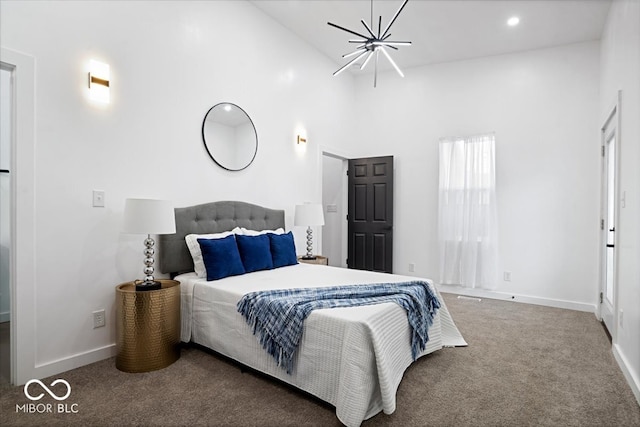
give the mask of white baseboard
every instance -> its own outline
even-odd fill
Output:
[[[9,312],[1,312],[0,315],[0,323],[9,322],[10,322],[11,318],[11,313]]]
[[[563,300],[534,297],[474,288],[466,288],[458,286],[446,285],[436,285],[437,289],[442,292],[479,298],[484,298],[501,300],[532,304],[581,311],[585,312],[596,313],[596,304],[581,303]]]
[[[623,353],[621,353],[618,345],[613,345],[612,349],[614,357],[618,364],[625,378],[630,386],[635,397],[640,406],[640,379],[638,373],[634,372]]]
[[[63,373],[70,370],[103,360],[112,357],[116,355],[116,347],[115,343],[100,348],[73,355],[57,360],[36,365],[34,368],[32,379],[40,379]],[[20,386],[30,379],[26,379],[27,380],[21,382]]]

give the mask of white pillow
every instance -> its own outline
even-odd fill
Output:
[[[198,277],[206,277],[206,270],[203,259],[200,246],[197,239],[218,239],[226,237],[232,234],[242,234],[241,228],[237,227],[232,230],[220,233],[199,235],[197,234],[189,234],[185,236],[185,240],[192,257],[194,265],[194,270]]]
[[[278,234],[284,234],[284,231],[285,232],[283,228],[279,228],[275,230],[264,230],[258,231],[254,230],[250,230],[243,227],[242,229],[241,227],[241,233],[237,233],[237,234],[241,234],[249,236],[253,236],[265,234],[269,233]]]

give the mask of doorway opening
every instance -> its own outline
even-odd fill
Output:
[[[35,306],[35,204],[35,63],[34,57],[2,47],[0,51],[0,69],[10,73],[10,91],[2,94],[3,102],[9,92],[12,100],[8,110],[3,106],[2,110],[9,112],[11,127],[10,138],[9,191],[10,197],[7,206],[10,214],[4,220],[9,222],[9,292],[10,310],[8,363],[10,367],[10,384],[20,385],[37,376],[36,362]],[[6,204],[2,201],[3,209]]]
[[[11,204],[12,200],[11,187],[11,172],[12,167],[11,152],[13,129],[14,94],[13,87],[13,69],[4,63],[0,63],[0,101],[0,385],[11,383],[11,344],[11,252]]]
[[[618,99],[604,123],[601,129],[602,157],[601,180],[602,185],[601,194],[601,219],[600,223],[601,235],[600,265],[601,265],[599,307],[600,317],[611,338],[615,343],[616,332],[617,282],[617,255],[616,250],[617,240],[617,224],[619,204],[618,166],[620,141],[619,130],[619,119],[620,93],[618,93]]]
[[[325,225],[322,231],[322,246],[323,256],[327,256],[329,265],[346,268],[376,271],[392,272],[393,224],[393,156],[361,158],[354,158],[321,149],[322,177],[322,198],[325,220]]]
[[[346,256],[347,250],[346,243],[347,223],[346,219],[347,209],[347,176],[348,160],[341,156],[323,150],[322,155],[322,201],[325,220],[325,224],[322,230],[322,244],[323,256],[328,257],[328,265],[347,268]]]

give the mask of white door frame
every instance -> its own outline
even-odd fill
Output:
[[[12,70],[14,109],[12,113],[13,127],[11,154],[11,232],[11,258],[10,262],[11,280],[11,322],[10,341],[11,351],[10,360],[12,385],[22,385],[35,376],[36,368],[36,341],[35,280],[36,276],[35,233],[35,59],[31,56],[2,47],[0,51],[0,61],[3,67]]]
[[[617,249],[619,245],[619,234],[620,200],[619,175],[621,136],[620,128],[621,118],[620,110],[621,100],[621,91],[618,91],[616,101],[606,117],[600,130],[601,147],[602,153],[600,210],[601,208],[600,241],[599,253],[600,257],[600,279],[597,309],[598,318],[604,323],[612,337],[612,342],[616,343],[618,319],[618,288],[617,284],[618,276],[618,262]],[[613,289],[613,299],[610,313],[607,301],[606,292],[607,268],[607,252],[606,248],[608,228],[607,222],[608,216],[608,162],[607,139],[614,134],[615,165],[614,186],[614,224],[615,228],[614,239],[612,283]]]

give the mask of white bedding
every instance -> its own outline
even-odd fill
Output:
[[[261,271],[210,282],[191,273],[176,276],[181,283],[182,300],[182,341],[193,341],[310,393],[335,406],[337,418],[347,426],[356,426],[381,411],[392,414],[396,408],[395,395],[405,370],[412,362],[409,327],[405,310],[395,303],[356,307],[314,310],[305,321],[303,336],[294,361],[294,371],[288,375],[261,346],[242,316],[236,311],[236,304],[245,293],[259,290],[373,283],[386,283],[417,280],[412,277],[308,264],[299,264],[266,271]],[[454,323],[442,298],[438,295],[442,305],[429,330],[429,341],[423,355],[447,346],[467,345]]]

